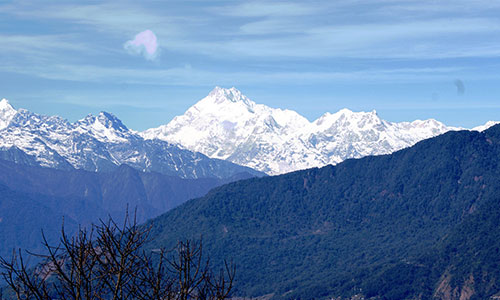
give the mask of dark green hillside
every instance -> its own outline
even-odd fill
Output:
[[[500,195],[495,198],[491,198],[481,205],[460,224],[443,237],[436,245],[419,255],[403,262],[398,262],[370,270],[364,270],[371,276],[360,276],[357,280],[356,284],[362,287],[366,295],[383,297],[387,299],[404,299],[404,296],[413,295],[421,295],[427,298],[443,299],[488,299],[492,296],[500,294]]]
[[[430,251],[455,231],[457,224],[464,224],[500,194],[500,126],[496,126],[483,133],[466,131],[449,133],[419,143],[415,146],[390,155],[350,160],[335,166],[306,170],[279,176],[241,181],[212,190],[207,196],[189,202],[152,221],[154,236],[152,247],[173,245],[179,238],[194,238],[203,236],[205,250],[216,263],[224,257],[232,257],[239,265],[237,286],[239,295],[255,296],[274,293],[275,297],[310,299],[315,297],[344,296],[369,292],[374,296],[383,291],[368,285],[375,276],[392,276],[393,280],[403,279],[396,273],[391,273],[390,266],[412,266],[410,261]],[[428,289],[434,291],[434,282],[425,279],[427,273],[440,271],[424,269],[408,272],[420,286],[406,285],[408,281],[396,283],[401,291],[387,289],[387,299],[397,294],[410,299]]]

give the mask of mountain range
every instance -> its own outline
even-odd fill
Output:
[[[210,94],[191,107],[182,115],[176,117],[167,124],[140,133],[144,138],[152,140],[158,139],[179,145],[192,151],[200,152],[210,157],[226,160],[264,172],[271,175],[286,173],[292,171],[335,164],[350,158],[356,158],[372,155],[387,154],[410,146],[421,140],[436,136],[448,131],[461,129],[454,127],[449,127],[433,119],[420,121],[395,123],[382,120],[375,111],[369,112],[353,112],[347,109],[343,109],[333,114],[326,113],[311,123],[306,118],[291,110],[275,109],[252,101],[235,88],[227,89],[216,87]],[[496,123],[491,122],[475,130],[485,129]]]
[[[202,178],[206,177],[229,178],[239,173],[248,173],[261,176],[265,174],[222,160],[209,158],[202,154],[184,149],[165,141],[157,140],[145,140],[136,132],[127,128],[121,121],[112,114],[103,111],[98,116],[90,115],[72,124],[59,116],[43,116],[23,109],[15,110],[4,98],[0,103],[0,158],[20,163],[67,170],[74,169],[81,169],[91,171],[111,171],[123,163],[142,171],[153,171],[168,175],[186,178]]]
[[[338,163],[346,159],[391,153],[410,146],[421,140],[436,136],[448,131],[462,129],[448,126],[433,119],[396,123],[383,120],[374,112],[353,112],[345,108],[333,114],[327,113],[312,122],[292,110],[273,108],[253,102],[235,88],[227,89],[217,87],[207,96],[165,125],[140,132],[129,129],[114,114],[103,112],[96,116],[90,115],[72,124],[61,117],[39,115],[23,109],[15,110],[4,98],[0,103],[0,158],[30,165],[37,165],[61,169],[82,169],[90,171],[109,171],[124,163],[143,171],[153,171],[184,178],[199,178],[208,177],[227,178],[242,172],[251,173],[257,176],[280,174],[298,170]],[[497,123],[489,122],[472,130],[483,130]]]
[[[336,165],[293,172],[283,175],[243,180],[215,188],[202,198],[191,200],[146,224],[152,227],[150,248],[171,247],[180,239],[203,239],[204,250],[216,267],[224,259],[231,259],[238,264],[235,296],[261,296],[265,299],[439,299],[448,300],[497,299],[500,294],[500,180],[500,124],[481,132],[473,131],[455,131],[422,141],[413,146],[388,155],[372,156],[359,159],[350,159]]]
[[[250,173],[241,173],[233,177],[224,179],[214,178],[187,179],[165,175],[155,172],[141,172],[125,164],[107,172],[94,172],[72,169],[64,170],[20,164],[0,159],[0,256],[6,257],[13,249],[21,249],[39,250],[42,241],[40,232],[41,228],[48,239],[57,242],[63,222],[66,230],[70,235],[80,225],[85,226],[111,216],[115,221],[120,222],[128,209],[130,214],[135,216],[139,223],[157,216],[190,199],[205,195],[212,188],[230,182],[251,177]]]

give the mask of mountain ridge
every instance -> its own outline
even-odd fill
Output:
[[[169,175],[179,176],[183,178],[201,178],[205,177],[228,178],[238,173],[247,172],[259,176],[264,174],[242,166],[237,165],[227,161],[209,158],[203,154],[184,149],[165,141],[157,140],[145,140],[134,131],[129,129],[113,113],[101,112],[97,115],[90,114],[82,119],[72,123],[58,116],[47,116],[36,114],[24,109],[15,110],[5,99],[0,102],[0,148],[1,156],[6,159],[16,159],[20,162],[36,163],[42,166],[64,169],[82,169],[90,171],[108,171],[116,168],[123,163],[143,171],[154,171]],[[26,155],[20,155],[19,151],[23,151]],[[18,150],[9,150],[13,147]]]
[[[139,134],[146,139],[158,139],[177,144],[186,149],[203,153],[209,157],[223,159],[273,175],[304,169],[338,163],[349,158],[357,158],[369,155],[387,154],[412,145],[421,140],[435,136],[451,130],[459,130],[463,128],[449,127],[433,119],[395,123],[382,120],[374,110],[370,112],[354,112],[346,108],[334,113],[327,112],[312,122],[294,111],[271,107],[255,103],[235,88],[225,89],[217,86],[208,95],[189,108],[183,115],[177,116],[167,124],[146,130]],[[482,131],[495,123],[493,122],[481,126]]]
[[[273,108],[252,101],[235,88],[227,89],[216,87],[204,98],[167,124],[141,132],[128,129],[113,113],[101,112],[95,116],[91,114],[73,123],[57,116],[42,116],[23,109],[16,110],[4,99],[0,101],[0,155],[7,159],[11,158],[31,164],[35,161],[41,165],[64,169],[74,168],[94,171],[114,169],[124,162],[142,171],[155,171],[170,175],[176,175],[186,178],[217,177],[230,177],[237,173],[258,170],[255,175],[266,173],[273,175],[304,169],[338,163],[346,159],[391,153],[410,146],[421,140],[461,128],[449,127],[433,119],[394,123],[381,119],[375,110],[368,112],[354,112],[346,108],[334,113],[327,112],[311,122],[293,110]],[[472,130],[484,130],[497,123],[491,121]],[[22,158],[17,152],[22,151],[27,155]],[[14,146],[19,150],[8,150]]]

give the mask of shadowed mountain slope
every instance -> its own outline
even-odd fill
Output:
[[[194,179],[184,179],[152,172],[148,173],[141,172],[125,164],[110,172],[91,172],[80,170],[62,170],[23,165],[0,159],[0,186],[3,190],[0,194],[0,226],[1,238],[0,255],[6,255],[14,246],[34,250],[32,246],[40,247],[41,228],[51,237],[58,237],[63,218],[69,230],[72,224],[86,225],[111,215],[117,221],[124,217],[127,206],[132,214],[137,209],[137,219],[141,222],[165,212],[189,199],[202,196],[212,188],[232,181],[252,177],[247,173],[241,173],[227,179],[208,178]]]

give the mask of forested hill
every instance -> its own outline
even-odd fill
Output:
[[[171,246],[179,239],[203,237],[204,250],[216,264],[223,258],[231,258],[238,264],[236,295],[255,296],[270,294],[277,298],[323,298],[335,296],[349,297],[358,294],[385,299],[429,299],[434,295],[441,299],[457,299],[464,292],[485,299],[500,290],[500,278],[497,273],[485,270],[479,279],[476,274],[484,268],[494,268],[500,259],[497,236],[500,232],[495,216],[499,215],[500,175],[500,125],[483,132],[466,131],[452,132],[427,140],[393,154],[346,161],[338,165],[300,171],[279,176],[250,179],[233,183],[214,189],[204,197],[190,201],[152,221],[154,239],[150,247]],[[485,243],[494,247],[485,251]]]

